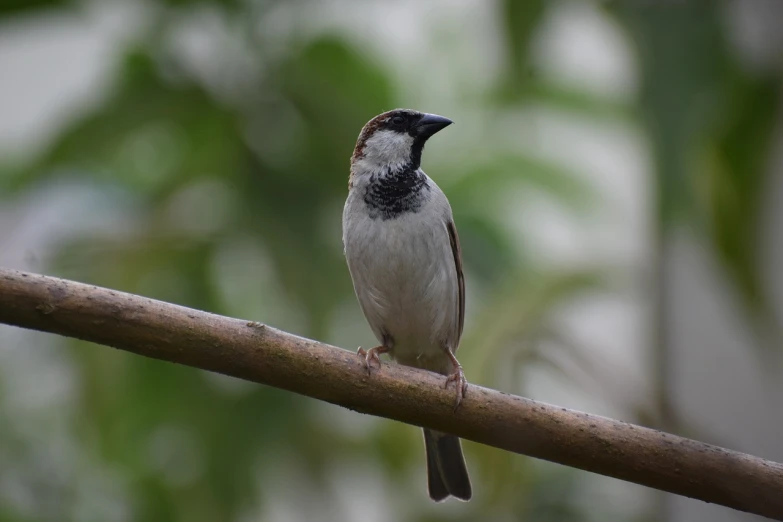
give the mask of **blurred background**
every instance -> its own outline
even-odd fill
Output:
[[[428,145],[423,166],[450,197],[464,250],[468,296],[466,329],[459,355],[469,381],[556,404],[651,426],[783,462],[780,327],[783,315],[783,145],[781,100],[783,3],[776,0],[693,2],[514,0],[363,1],[359,0],[1,0],[0,5],[0,265],[59,276],[263,323],[350,349],[375,342],[355,300],[342,253],[340,225],[351,151],[362,124],[380,112],[401,106],[446,115],[457,122]],[[265,387],[71,340],[0,325],[0,522],[261,521],[750,521],[758,518],[584,472],[465,442],[476,497],[471,503],[431,504],[427,498],[421,430]]]

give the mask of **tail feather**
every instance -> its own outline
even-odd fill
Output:
[[[437,502],[443,501],[450,495],[464,501],[470,500],[472,496],[472,488],[463,455],[459,438],[455,436],[425,429],[424,434],[427,459],[428,486],[430,498]]]
[[[440,502],[446,499],[450,494],[447,487],[442,478],[438,465],[434,440],[429,430],[424,430],[425,438],[425,444],[427,463],[428,490],[430,498],[436,502]]]

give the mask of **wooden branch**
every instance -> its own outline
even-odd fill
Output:
[[[355,410],[453,434],[480,443],[783,521],[783,465],[778,463],[631,424],[555,406],[472,385],[458,411],[453,411],[453,389],[443,390],[443,376],[389,363],[369,377],[354,353],[251,322],[229,318],[124,293],[55,278],[0,268],[0,323],[49,332],[111,346],[145,356],[212,371],[288,390]]]

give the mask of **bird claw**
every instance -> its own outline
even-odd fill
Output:
[[[467,393],[468,383],[464,375],[461,365],[457,364],[455,370],[447,377],[444,388],[448,389],[450,383],[454,382],[456,389],[456,400],[454,408],[455,412]]]
[[[381,362],[379,355],[388,352],[387,348],[383,346],[378,346],[366,351],[363,347],[358,347],[357,354],[363,357],[363,363],[369,376],[372,372],[373,364],[374,362],[379,371],[381,367]]]

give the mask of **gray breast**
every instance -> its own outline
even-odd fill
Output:
[[[455,350],[458,336],[458,284],[446,224],[450,211],[444,195],[433,183],[426,198],[418,198],[418,211],[400,211],[393,218],[374,215],[362,189],[349,195],[344,214],[344,247],[357,298],[368,321],[380,343],[388,335],[394,340],[394,357],[401,361],[443,354],[443,346],[449,343]],[[386,215],[395,214],[387,208]]]

